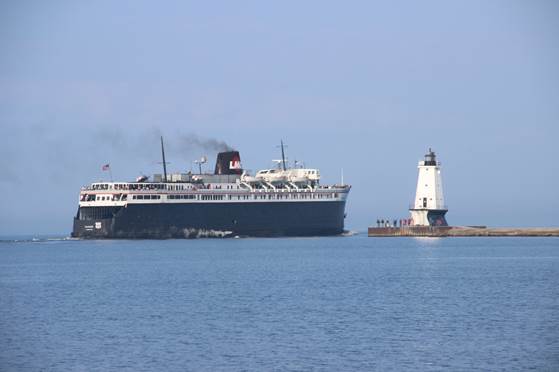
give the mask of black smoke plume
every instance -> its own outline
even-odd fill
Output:
[[[223,141],[211,138],[203,138],[198,136],[194,134],[181,134],[178,138],[178,145],[187,149],[197,149],[210,152],[217,152],[232,151],[235,149]]]

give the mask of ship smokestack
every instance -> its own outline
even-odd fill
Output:
[[[242,168],[241,164],[240,155],[238,151],[227,151],[218,153],[216,163],[214,174],[219,175],[233,175],[242,173]]]

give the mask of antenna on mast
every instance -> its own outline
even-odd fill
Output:
[[[202,172],[202,164],[206,163],[207,162],[207,158],[206,156],[202,156],[200,159],[194,160],[194,163],[198,164],[199,168],[199,173],[201,176]]]
[[[167,176],[166,163],[164,149],[163,138],[161,135],[161,146],[162,156],[162,160],[164,175],[164,182],[167,182]]]

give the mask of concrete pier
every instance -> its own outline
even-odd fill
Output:
[[[405,226],[403,227],[369,227],[368,232],[368,237],[508,237],[536,237],[555,236],[559,237],[559,227],[547,228],[542,227],[532,228],[490,228],[482,226],[475,226],[471,227],[465,226],[461,227],[441,226]]]

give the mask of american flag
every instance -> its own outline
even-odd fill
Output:
[[[102,171],[106,171],[110,169],[110,165],[108,163],[102,166]]]

